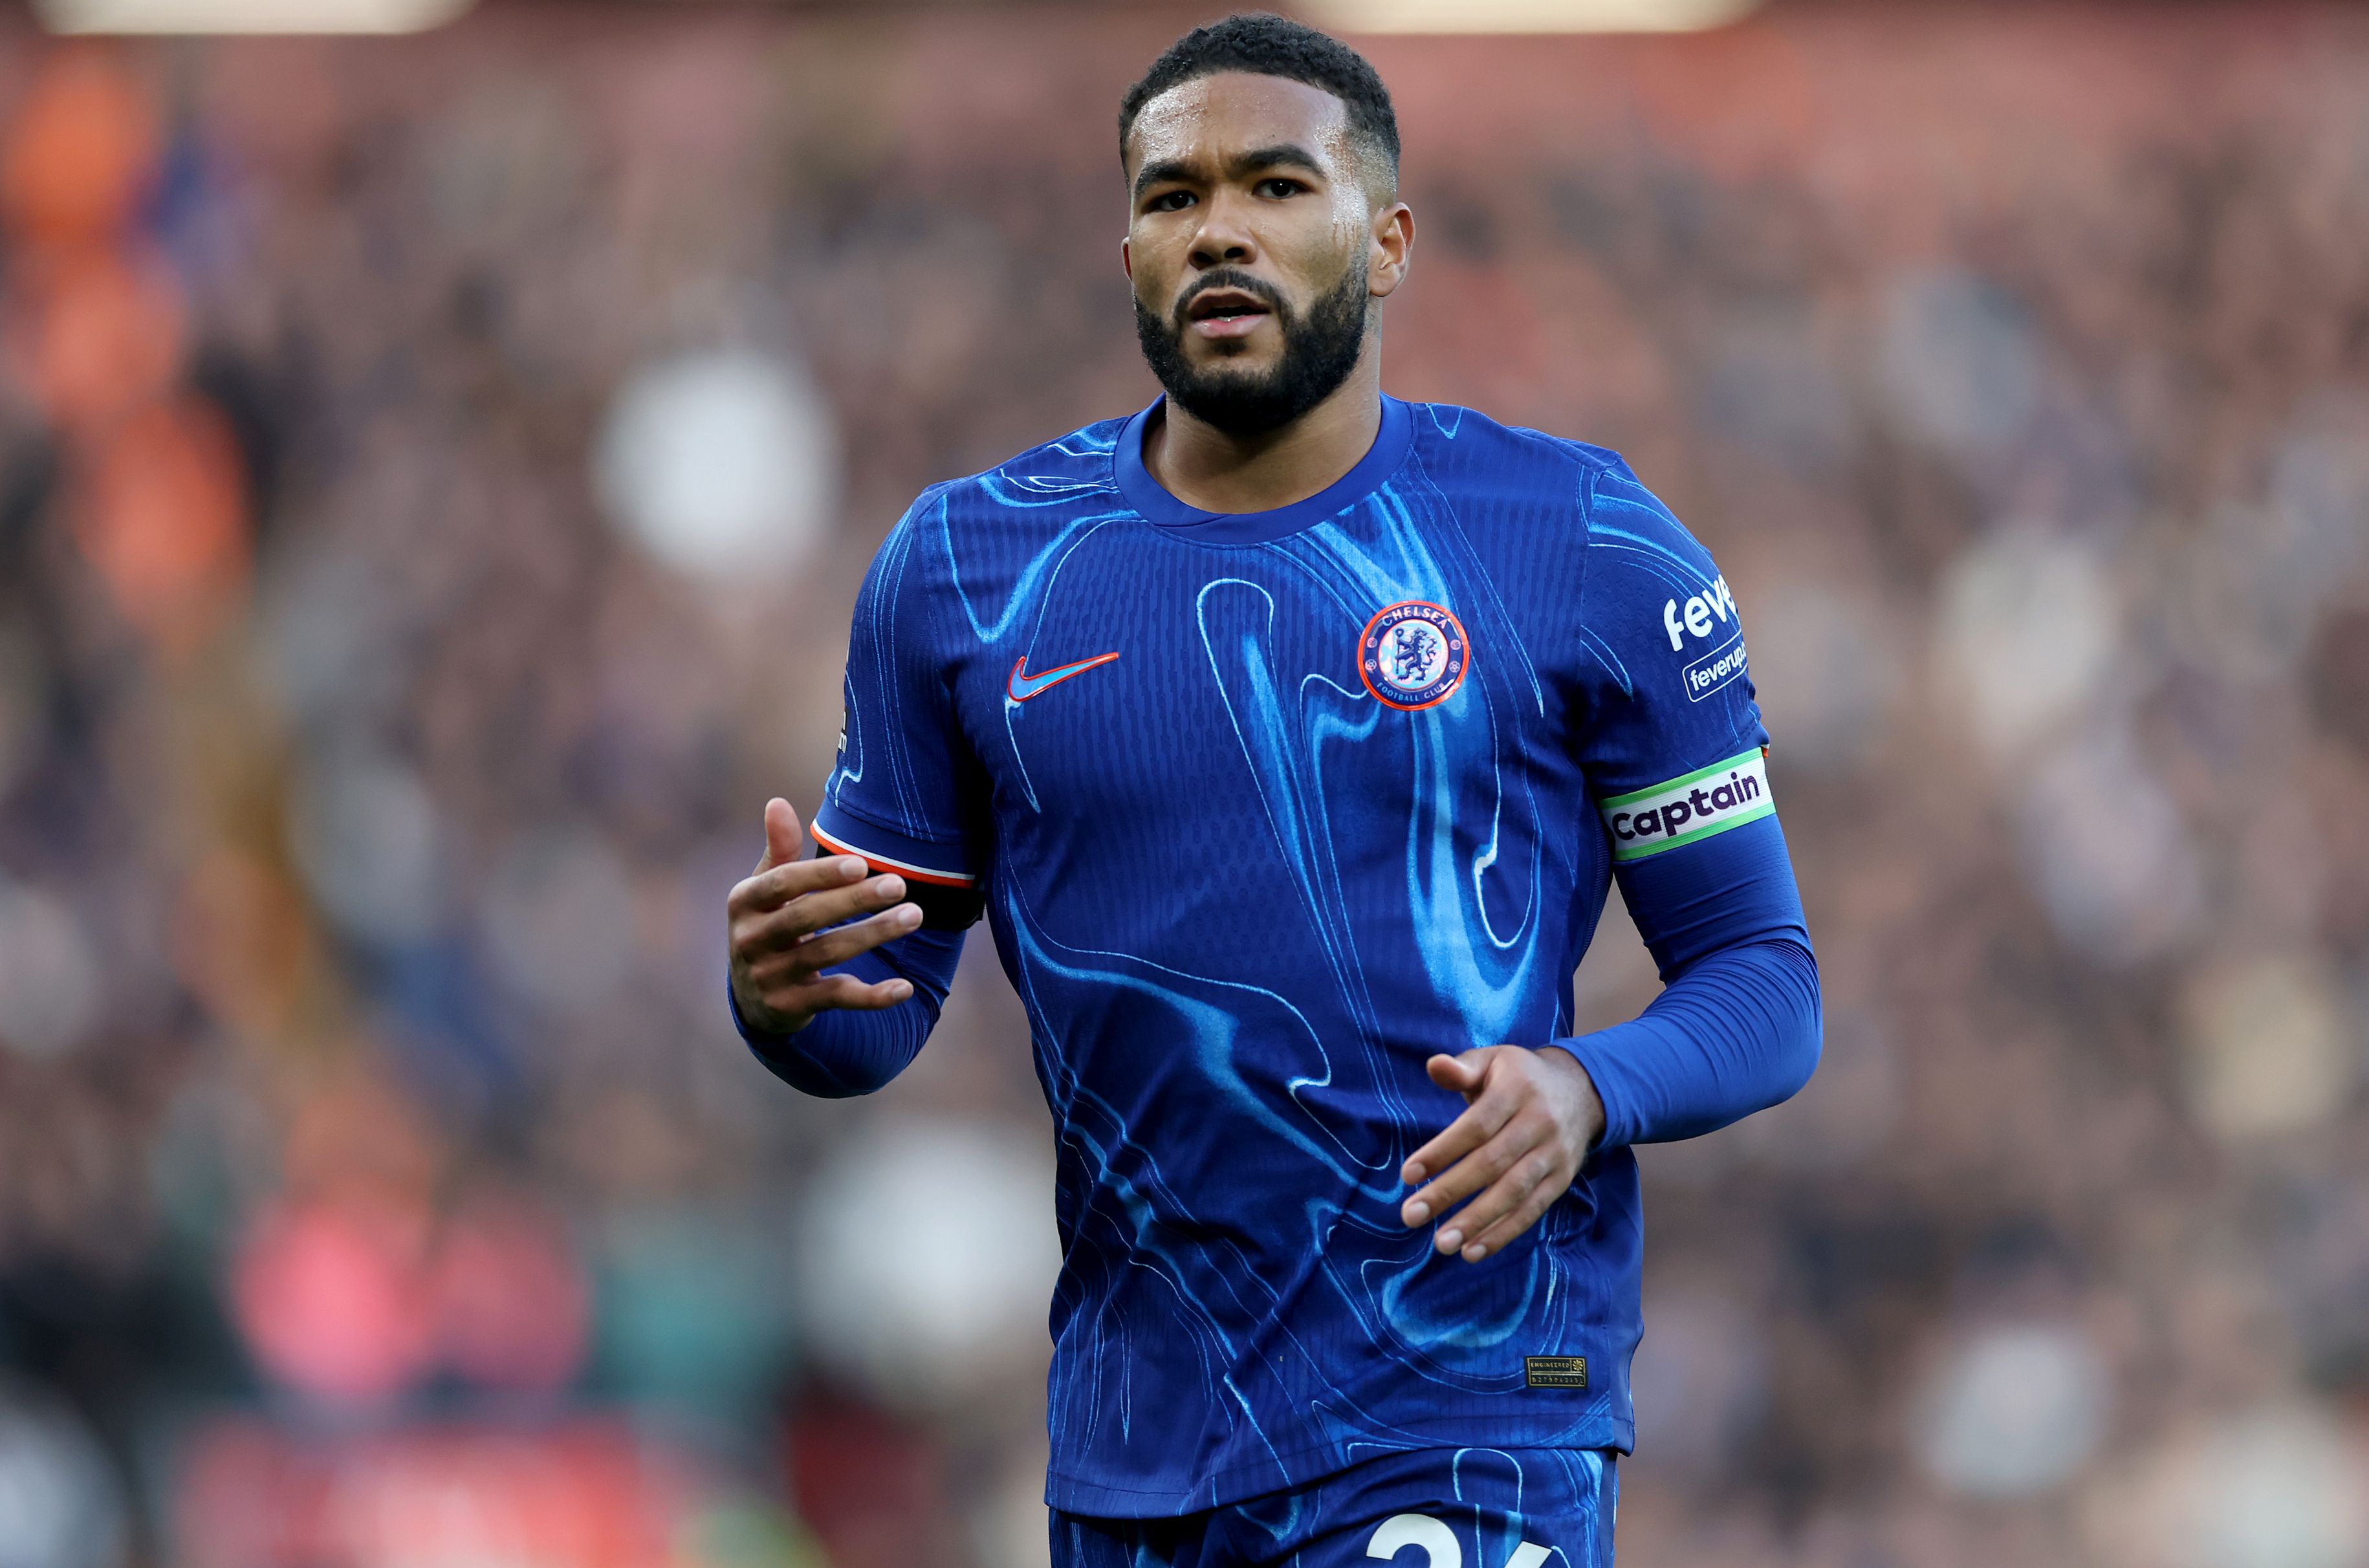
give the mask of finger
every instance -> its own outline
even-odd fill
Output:
[[[918,907],[908,903],[851,924],[845,924],[750,963],[750,973],[761,983],[778,978],[817,974],[906,934],[917,928],[922,917]]]
[[[801,943],[797,954],[800,960],[817,968],[831,967],[911,933],[921,925],[923,916],[917,905],[903,903],[867,919],[834,928]]]
[[[1464,1096],[1465,1104],[1472,1104],[1488,1093],[1490,1058],[1493,1053],[1485,1049],[1467,1051],[1461,1056],[1436,1056],[1423,1064],[1424,1070],[1437,1085]],[[1447,1162],[1437,1159],[1422,1163],[1420,1149],[1407,1158],[1406,1165],[1399,1172],[1401,1181],[1418,1182]]]
[[[1517,1073],[1500,1073],[1494,1088],[1482,1087],[1477,1094],[1468,1094],[1468,1108],[1431,1142],[1417,1150],[1402,1165],[1402,1179],[1410,1185],[1419,1184],[1494,1135],[1534,1091],[1527,1080]],[[1432,1062],[1461,1066],[1451,1059],[1435,1057]]]
[[[1402,1205],[1402,1219],[1410,1228],[1423,1225],[1496,1181],[1518,1159],[1545,1139],[1551,1129],[1551,1119],[1541,1115],[1521,1114],[1520,1106],[1498,1107],[1485,1100],[1470,1108],[1427,1150],[1442,1145],[1458,1151],[1436,1156],[1447,1168],[1436,1179],[1415,1191]]]
[[[906,889],[903,878],[891,875],[872,877],[861,884],[807,894],[767,914],[745,916],[734,928],[734,950],[751,959],[799,944],[813,933],[905,901]]]
[[[788,1013],[815,1013],[830,1010],[876,1010],[893,1006],[910,998],[914,991],[910,983],[898,978],[868,983],[853,975],[825,976],[803,985],[783,989],[777,996],[768,996],[767,1003]]]
[[[1554,1182],[1560,1171],[1561,1151],[1551,1139],[1516,1153],[1505,1163],[1502,1173],[1468,1204],[1442,1221],[1435,1241],[1441,1253],[1458,1253],[1487,1234],[1494,1226],[1519,1209],[1540,1185]]]
[[[1466,1261],[1477,1263],[1497,1252],[1533,1226],[1571,1186],[1573,1173],[1563,1172],[1534,1187],[1511,1214],[1495,1221],[1489,1229],[1465,1240],[1459,1252]]]
[[[1470,1106],[1407,1161],[1402,1173],[1411,1186],[1421,1183],[1429,1173],[1447,1171],[1494,1138],[1511,1118],[1513,1108],[1483,1102]],[[1435,1203],[1424,1213],[1407,1219],[1410,1226],[1424,1223],[1441,1207]],[[1417,1195],[1410,1195],[1406,1206],[1412,1215]]]
[[[795,812],[785,800],[776,796],[768,801],[763,811],[764,850],[757,867],[759,872],[798,860],[800,856],[799,824]]]
[[[736,916],[772,910],[808,893],[847,885],[862,878],[870,870],[864,861],[852,855],[794,861],[755,873],[737,885],[727,899],[727,910]]]
[[[1469,1100],[1487,1087],[1489,1080],[1489,1059],[1494,1053],[1485,1048],[1467,1051],[1461,1056],[1437,1055],[1423,1064],[1423,1069],[1441,1089],[1451,1089]]]

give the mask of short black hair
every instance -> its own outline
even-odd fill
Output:
[[[1120,154],[1124,164],[1128,135],[1145,104],[1175,86],[1205,75],[1233,71],[1280,77],[1314,86],[1339,98],[1346,109],[1350,135],[1381,155],[1394,178],[1399,168],[1400,139],[1390,94],[1374,67],[1359,52],[1320,30],[1271,13],[1242,13],[1191,30],[1173,43],[1123,97],[1118,118]]]

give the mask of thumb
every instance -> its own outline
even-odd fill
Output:
[[[763,815],[765,848],[756,869],[761,872],[799,858],[799,823],[795,812],[784,799],[775,797],[768,801]]]
[[[1443,1054],[1432,1056],[1426,1062],[1426,1070],[1432,1081],[1440,1087],[1469,1095],[1478,1091],[1485,1076],[1486,1057],[1476,1050],[1459,1058]]]

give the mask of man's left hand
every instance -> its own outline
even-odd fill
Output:
[[[1528,1229],[1567,1190],[1605,1125],[1603,1105],[1586,1071],[1575,1058],[1556,1047],[1536,1049],[1503,1045],[1430,1058],[1425,1068],[1434,1082],[1462,1094],[1469,1105],[1442,1133],[1411,1156],[1402,1173],[1408,1185],[1425,1183],[1407,1199],[1401,1213],[1407,1227],[1419,1227],[1470,1197],[1471,1202],[1444,1221],[1434,1239],[1436,1250],[1478,1264]]]

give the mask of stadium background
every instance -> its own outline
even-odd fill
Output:
[[[923,1060],[873,1102],[805,1103],[738,1048],[721,1009],[721,898],[754,857],[767,793],[810,807],[832,750],[849,599],[876,540],[918,487],[1150,396],[1127,326],[1111,119],[1122,86],[1198,11],[1132,6],[791,9],[492,3],[410,40],[59,41],[12,12],[0,37],[0,1568],[590,1565],[1020,1568],[1044,1561],[1038,1474],[1050,1164],[1021,1019],[982,941]],[[1830,1008],[1825,1066],[1798,1102],[1699,1145],[1647,1150],[1648,1325],[1620,1540],[1630,1568],[2359,1568],[2369,1557],[2369,15],[2311,6],[1778,5],[1694,37],[1371,39],[1402,114],[1418,262],[1388,318],[1388,384],[1620,448],[1717,554],[1743,604]],[[1617,919],[1581,976],[1587,1017],[1625,1017],[1653,994],[1651,966]]]

